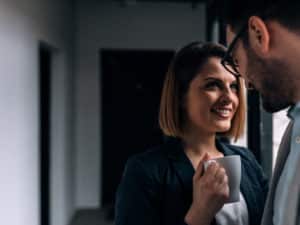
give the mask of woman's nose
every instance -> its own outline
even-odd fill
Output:
[[[233,100],[233,93],[231,89],[226,88],[226,90],[225,88],[222,92],[221,101],[223,103],[227,103],[227,104],[232,102]]]

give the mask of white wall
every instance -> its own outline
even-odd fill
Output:
[[[78,0],[76,10],[77,14],[76,19],[77,23],[76,34],[76,113],[75,145],[76,147],[76,206],[80,208],[91,207],[98,207],[100,202],[101,182],[101,172],[100,163],[101,159],[100,100],[100,80],[99,49],[104,48],[158,49],[175,49],[191,41],[205,39],[205,21],[204,8],[201,4],[197,9],[192,9],[191,4],[159,3],[139,3],[123,7],[117,2],[111,2],[95,0]]]
[[[54,55],[54,72],[53,82],[55,94],[52,105],[53,105],[52,125],[54,130],[52,141],[53,176],[52,197],[51,204],[56,207],[52,209],[54,225],[66,225],[73,211],[72,192],[73,183],[71,174],[72,168],[72,160],[70,160],[71,139],[70,126],[67,125],[68,121],[67,117],[70,113],[71,107],[70,95],[71,91],[70,83],[72,63],[71,53],[72,43],[71,39],[72,31],[72,5],[70,1],[50,0],[0,0],[0,126],[0,177],[1,181],[0,190],[0,218],[1,224],[18,225],[39,225],[39,136],[38,55],[38,46],[40,39],[57,49]]]

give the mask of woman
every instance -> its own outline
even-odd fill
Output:
[[[226,51],[223,46],[211,43],[205,44],[196,42],[188,45],[178,51],[170,65],[165,81],[162,94],[159,119],[160,126],[165,135],[171,137],[164,144],[132,157],[128,160],[117,195],[115,225],[175,225],[179,224],[200,225],[216,224],[221,225],[259,225],[261,219],[267,191],[267,182],[259,165],[248,149],[223,143],[216,136],[238,139],[242,134],[244,127],[245,101],[244,94],[244,85],[242,81],[223,69],[220,62]],[[242,176],[240,190],[240,201],[232,204],[225,204],[229,194],[228,178],[224,169],[217,163],[210,164],[206,171],[202,171],[204,162],[209,159],[223,157],[228,155],[240,155],[242,166]]]

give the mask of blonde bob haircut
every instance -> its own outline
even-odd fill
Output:
[[[166,75],[163,87],[160,105],[159,116],[159,124],[161,129],[165,135],[174,137],[183,138],[185,133],[184,132],[185,119],[186,113],[183,107],[184,103],[184,98],[189,88],[191,82],[201,70],[210,57],[222,58],[226,52],[226,48],[220,44],[210,43],[193,42],[180,49],[175,55],[170,64]],[[244,82],[241,78],[237,78],[239,105],[231,123],[231,127],[227,132],[217,134],[219,135],[234,139],[235,142],[242,135],[244,130],[246,105],[245,101],[245,86]]]

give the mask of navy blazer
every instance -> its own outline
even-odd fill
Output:
[[[157,147],[153,148],[146,152],[138,154],[132,157],[127,161],[121,182],[117,192],[115,210],[115,225],[184,225],[184,218],[192,202],[192,179],[195,171],[190,161],[184,152],[183,147],[179,139],[172,138],[164,144]],[[248,149],[227,144],[216,141],[217,147],[224,155],[241,155],[242,175],[240,188],[247,204],[249,216],[249,225],[259,225],[260,223],[268,189],[268,183],[260,166],[253,155]]]

